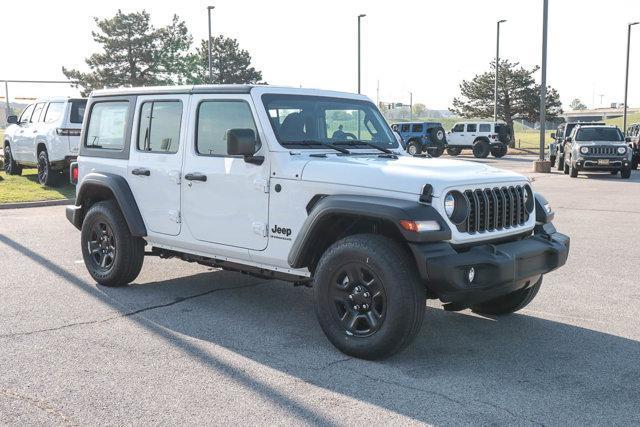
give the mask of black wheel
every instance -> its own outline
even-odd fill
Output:
[[[4,160],[3,162],[4,166],[4,170],[7,175],[20,175],[22,172],[22,166],[18,165],[13,159],[10,146],[7,144],[4,148]]]
[[[426,304],[426,291],[410,258],[403,248],[393,240],[379,235],[363,234],[349,236],[333,244],[322,256],[315,272],[314,285],[315,311],[320,325],[330,342],[341,351],[348,355],[370,360],[387,357],[401,350],[413,340],[421,328]]]
[[[522,289],[497,298],[471,307],[473,311],[479,314],[488,315],[502,315],[514,313],[528,305],[534,298],[537,294],[541,286],[542,280],[542,275],[537,282],[528,288]]]
[[[569,165],[565,162],[567,161],[563,161],[563,173],[568,175],[570,172]]]
[[[620,170],[621,178],[624,179],[629,179],[631,176],[631,168],[624,168]]]
[[[632,158],[632,168],[633,170],[637,170],[639,165],[639,157],[634,154]]]
[[[421,144],[417,141],[411,141],[407,146],[406,150],[408,154],[413,155],[418,155],[422,153],[422,148]]]
[[[435,127],[428,129],[428,131],[430,138],[431,142],[439,145],[443,145],[445,143],[446,139],[446,135],[445,130],[441,127],[437,126],[439,127]]]
[[[473,148],[473,153],[476,158],[485,158],[489,155],[490,151],[490,146],[488,142],[484,140],[478,140],[474,143]]]
[[[576,178],[578,175],[578,171],[574,165],[574,164],[570,159],[569,170],[569,176],[572,178]]]
[[[61,171],[52,170],[49,162],[47,150],[44,150],[39,153],[38,157],[37,172],[38,181],[41,185],[46,186],[53,187],[59,185],[61,178]]]
[[[556,156],[550,156],[550,163],[553,165],[557,164],[556,163]]]
[[[114,201],[103,201],[95,204],[90,208],[83,221],[81,235],[82,252],[85,264],[91,276],[100,284],[106,286],[124,286],[136,279],[141,270],[144,257],[144,239],[132,236],[124,218]]]
[[[461,152],[461,148],[447,148],[447,154],[451,156],[458,156]]]
[[[427,148],[427,152],[428,152],[430,156],[435,157],[440,157],[444,152],[445,148],[442,146],[434,146],[436,147]]]
[[[494,146],[490,148],[491,155],[495,157],[496,158],[500,158],[507,154],[508,149],[506,144],[502,144],[498,146]]]
[[[564,167],[564,160],[563,156],[558,155],[556,159],[556,167],[558,171],[563,171]]]

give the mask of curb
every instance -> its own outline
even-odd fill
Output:
[[[59,200],[52,200],[38,201],[28,202],[10,203],[0,204],[0,210],[9,209],[31,208],[40,207],[54,206],[69,205],[75,203],[75,199],[63,199]]]

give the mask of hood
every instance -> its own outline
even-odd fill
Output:
[[[591,146],[610,145],[615,147],[622,146],[628,146],[628,143],[625,141],[573,141],[576,145],[581,146]]]
[[[520,174],[495,168],[478,162],[435,158],[425,158],[406,156],[400,156],[396,159],[374,156],[340,156],[330,155],[326,158],[312,159],[305,165],[300,179],[309,181],[356,186],[412,194],[420,194],[423,186],[428,183],[432,185],[434,197],[438,197],[446,188],[484,185],[482,184],[525,182],[526,178]]]

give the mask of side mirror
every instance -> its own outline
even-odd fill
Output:
[[[10,124],[17,124],[18,122],[18,117],[15,115],[11,115],[7,117],[7,123]]]
[[[565,142],[569,142],[569,144],[572,140],[572,138],[570,137],[566,137],[565,140]]]
[[[249,163],[260,164],[264,161],[264,157],[253,157],[258,148],[258,142],[255,133],[252,129],[229,129],[226,134],[227,144],[227,153],[230,155],[239,155],[243,156],[245,161]]]
[[[551,133],[550,136],[552,139],[556,139],[556,133]]]

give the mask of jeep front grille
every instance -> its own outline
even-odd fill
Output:
[[[617,147],[611,146],[591,146],[587,148],[589,149],[588,153],[590,155],[619,155],[617,152]]]
[[[525,193],[527,190],[523,186],[519,186],[500,187],[470,190],[466,190],[462,192],[469,205],[469,213],[466,220],[462,223],[457,225],[458,230],[462,232],[472,233],[508,229],[524,225],[529,218],[529,213],[525,205]]]

